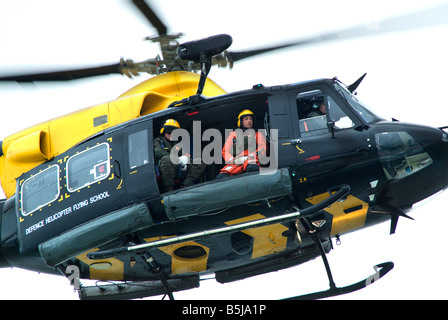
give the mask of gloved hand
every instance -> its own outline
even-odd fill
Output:
[[[233,161],[234,164],[237,165],[243,165],[244,163],[248,158],[247,156],[242,156],[240,157],[236,157]]]
[[[189,157],[185,155],[180,157],[179,158],[179,162],[180,168],[182,171],[186,171],[187,169],[187,165],[189,162]]]
[[[186,155],[179,157],[179,164],[182,166],[184,166],[188,164],[189,162],[189,157]]]

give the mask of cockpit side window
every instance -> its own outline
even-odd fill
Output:
[[[335,126],[339,129],[345,129],[352,128],[354,127],[354,123],[351,119],[341,108],[333,99],[331,96],[328,96],[328,112],[330,116],[329,118],[334,121],[335,121]]]
[[[327,109],[325,103],[324,95],[321,90],[313,90],[311,91],[303,92],[298,94],[296,98],[297,108],[299,119],[299,124],[301,135],[302,137],[319,135],[327,133],[328,131],[326,116]]]
[[[330,96],[324,93],[320,90],[312,90],[304,92],[298,94],[296,98],[297,107],[299,119],[300,132],[302,137],[320,135],[328,132],[328,120],[334,120],[336,128],[341,129],[351,128],[355,125],[350,118],[346,115],[335,100]]]

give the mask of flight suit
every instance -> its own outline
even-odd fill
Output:
[[[243,131],[236,131],[231,132],[224,145],[222,152],[223,157],[227,165],[222,168],[218,176],[220,179],[224,175],[234,175],[243,173],[247,171],[254,171],[259,169],[259,162],[258,155],[265,155],[266,151],[266,139],[263,134],[252,129],[248,129]],[[241,165],[237,165],[233,163],[234,159],[242,156],[246,156],[249,158]],[[238,138],[237,134],[238,132],[242,132],[243,136]]]

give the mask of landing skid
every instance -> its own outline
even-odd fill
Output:
[[[311,237],[316,244],[319,250],[326,269],[330,287],[328,290],[292,297],[284,300],[309,300],[320,299],[350,293],[364,288],[377,281],[390,271],[394,266],[393,262],[386,262],[374,266],[375,273],[367,278],[354,284],[339,288],[335,284],[327,258],[322,243],[316,233],[316,231],[312,225],[306,217],[301,219],[305,226],[306,226]]]
[[[333,282],[333,286],[330,285],[330,289],[323,291],[292,297],[284,300],[313,300],[326,298],[349,293],[362,289],[375,282],[389,272],[394,266],[393,262],[386,262],[374,266],[376,273],[354,284],[343,287],[336,287]]]

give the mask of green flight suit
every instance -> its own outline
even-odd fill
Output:
[[[174,186],[174,181],[176,178],[182,181],[182,186],[189,186],[197,183],[200,179],[206,165],[202,162],[199,164],[191,164],[191,159],[186,171],[180,171],[179,165],[173,164],[170,158],[171,149],[176,146],[179,149],[176,155],[181,156],[181,148],[176,145],[178,141],[174,142],[169,141],[162,135],[154,139],[154,148],[155,164],[158,165],[162,180],[162,186],[165,192],[173,190]]]

